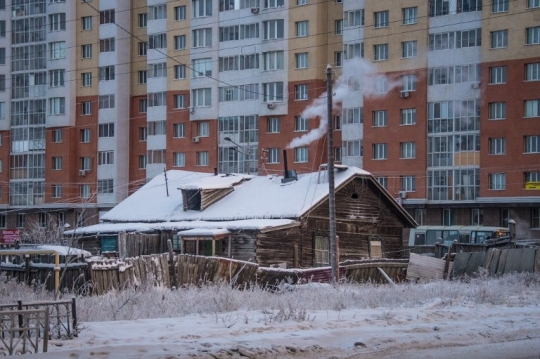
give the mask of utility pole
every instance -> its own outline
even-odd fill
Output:
[[[164,168],[164,173],[166,188],[166,192],[168,198],[169,196],[168,185],[168,181],[167,177],[166,168]]]
[[[333,72],[331,65],[328,63],[326,70],[327,104],[327,116],[328,156],[327,173],[328,171],[329,199],[329,227],[330,257],[332,273],[332,283],[337,283],[339,279],[339,270],[337,254],[336,232],[335,203],[335,192],[334,169],[333,135],[333,118],[332,114],[333,104],[333,84],[332,80]]]

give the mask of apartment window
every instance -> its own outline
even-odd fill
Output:
[[[269,148],[268,151],[268,163],[275,164],[280,163],[280,149],[278,148]]]
[[[302,84],[300,85],[296,85],[294,86],[295,92],[295,100],[307,100],[308,98],[308,85],[306,84]]]
[[[109,9],[101,11],[100,12],[100,24],[105,24],[114,23],[115,21],[115,10],[113,9]]]
[[[55,143],[61,143],[63,140],[63,131],[60,129],[56,129],[52,130],[52,142]]]
[[[148,43],[146,42],[138,42],[138,55],[141,56],[146,56],[147,54],[148,47]]]
[[[166,106],[166,101],[167,95],[166,97],[166,92],[158,92],[156,93],[148,93],[148,107],[153,107]]]
[[[167,44],[167,40],[166,35],[165,33],[159,33],[161,34],[150,35],[148,40],[148,48],[151,49],[157,49],[166,48]]]
[[[299,37],[306,37],[310,34],[309,33],[308,21],[301,21],[295,23],[296,27],[296,36]]]
[[[6,90],[6,75],[2,74],[0,74],[0,92],[5,92]]]
[[[192,74],[193,78],[202,77],[211,77],[212,75],[212,62],[211,58],[205,58],[201,59],[196,59],[192,61]]]
[[[412,58],[417,56],[417,41],[405,41],[407,42],[402,42],[402,57],[405,58]]]
[[[88,87],[92,86],[92,73],[90,72],[84,72],[86,73],[82,73],[81,76],[82,87]]]
[[[186,107],[185,104],[185,95],[174,95],[173,100],[174,98],[174,108],[177,109],[183,109]]]
[[[99,81],[105,81],[114,80],[115,78],[115,67],[116,66],[113,65],[109,66],[99,67]]]
[[[263,22],[264,34],[264,40],[279,39],[284,38],[284,22],[283,18],[278,20],[273,20],[265,21]]]
[[[335,35],[337,35],[338,36],[343,34],[343,19],[337,19],[339,20],[335,20]]]
[[[147,70],[141,70],[139,71],[138,72],[138,83],[141,84],[146,84],[147,82],[147,74],[148,76]]]
[[[377,44],[379,45],[374,45],[374,60],[377,61],[387,60],[388,58],[388,44]]]
[[[110,165],[114,164],[114,151],[99,151],[98,154],[98,165]]]
[[[84,59],[88,59],[92,57],[92,45],[90,44],[86,44],[81,46],[82,58]],[[62,58],[65,57],[65,42],[64,45],[63,51],[64,55]],[[54,58],[58,58],[56,57],[51,57]]]
[[[400,176],[401,186],[401,191],[411,192],[415,192],[416,188],[416,180],[415,176]]]
[[[0,48],[0,65],[5,65],[6,63],[6,49],[4,48]]]
[[[278,118],[268,118],[267,121],[267,132],[270,133],[279,133],[280,131],[280,119]]]
[[[506,117],[506,103],[504,102],[497,102],[493,103],[489,103],[489,119],[492,120],[498,120],[505,119]]]
[[[114,193],[114,180],[112,179],[105,179],[103,180],[98,180],[97,183],[97,190],[98,194],[105,194]]]
[[[166,62],[161,62],[163,63],[159,63],[149,64],[148,69],[148,77],[151,78],[155,78],[166,77],[167,75],[167,66]]]
[[[299,69],[308,68],[308,53],[297,53],[296,55],[295,53],[296,64],[296,68]]]
[[[81,129],[80,132],[80,142],[83,143],[89,143],[91,140],[91,133],[90,129],[86,128],[87,129]]]
[[[372,145],[373,149],[373,159],[376,160],[383,160],[387,159],[387,144],[385,143],[376,143]]]
[[[85,102],[81,102],[81,115],[88,115],[92,114],[92,102],[88,101],[83,101]]]
[[[363,58],[364,56],[364,44],[362,43],[351,43],[353,44],[348,44],[344,45],[345,53],[345,58],[348,59],[359,58]]]
[[[264,70],[273,70],[284,69],[284,52],[282,51],[275,51],[271,52],[267,52],[263,53]]]
[[[540,26],[536,26],[538,27],[527,28],[526,31],[526,44],[540,44]]]
[[[52,169],[55,170],[61,170],[62,168],[62,157],[52,157]]]
[[[184,50],[186,47],[186,36],[184,35],[177,35],[179,36],[174,36],[174,46],[175,50]]]
[[[381,177],[376,177],[377,182],[383,187],[383,188],[388,189],[388,177],[384,177],[385,176]]]
[[[263,90],[264,102],[269,102],[282,101],[283,99],[283,82],[273,82],[271,83],[264,83],[263,86]]]
[[[147,127],[139,127],[139,141],[147,141],[148,130]]]
[[[414,159],[416,156],[416,147],[415,142],[404,142],[400,143],[400,151],[401,149],[400,158],[403,159]]]
[[[148,104],[148,100],[146,99],[139,99],[139,112],[142,113],[146,113],[147,111]]]
[[[476,226],[482,226],[483,224],[483,210],[479,208],[475,208],[471,209],[471,225]]]
[[[508,30],[499,30],[501,31],[497,31],[491,32],[491,47],[492,49],[505,48],[508,46]]]
[[[381,11],[379,12],[375,12],[374,15],[374,20],[375,28],[379,28],[388,27],[389,25],[389,11]]]
[[[166,122],[164,121],[153,121],[147,123],[148,132],[147,132],[149,136],[161,135],[165,135],[166,133]]]
[[[138,14],[138,27],[141,28],[145,28],[147,27],[148,15],[147,13],[142,13]]]
[[[21,213],[17,214],[17,227],[20,228],[24,228],[25,226],[25,215],[24,213]]]
[[[65,82],[64,80],[65,74],[65,70],[61,69],[63,70],[50,70],[49,73],[49,83],[50,87],[60,87],[65,86]]]
[[[295,116],[295,131],[299,132],[308,131],[308,119],[300,116]]]
[[[343,141],[343,156],[350,157],[359,157],[363,155],[362,150],[362,146],[361,141],[357,140],[358,141]]]
[[[99,124],[98,127],[98,135],[100,138],[107,137],[114,137],[115,133],[114,132],[114,123],[107,123],[103,124]]]
[[[299,148],[295,148],[295,162],[298,163],[307,163],[308,161],[308,148],[306,147],[297,147]]]
[[[531,208],[531,215],[530,228],[533,229],[533,228],[536,229],[540,228],[540,207],[536,208]]]
[[[61,115],[65,114],[65,98],[63,97],[55,97],[49,99],[49,112],[48,110],[49,115]]]
[[[212,1],[210,0],[192,0],[193,16],[195,18],[203,17],[212,16]]]
[[[308,4],[308,0],[297,0],[297,4],[298,6],[302,5],[306,5]]]
[[[362,10],[355,10],[353,11],[346,11],[344,14],[344,27],[352,27],[363,26],[364,24],[364,11]]]
[[[363,123],[363,108],[357,107],[359,108],[347,108],[343,110],[343,123],[346,124],[358,124]]]
[[[402,109],[401,112],[401,125],[414,125],[416,122],[416,110],[417,109],[414,108],[410,109]]]
[[[497,67],[491,67],[490,70],[490,84],[501,84],[506,83],[506,66],[499,66]]]
[[[64,13],[56,13],[58,14],[53,14],[49,15],[49,30],[52,31],[62,31],[66,30],[66,14]]]
[[[525,106],[524,117],[540,117],[540,100],[526,100],[525,102]]]
[[[507,12],[509,8],[509,0],[492,0],[492,12],[495,13],[503,12]]]
[[[504,137],[500,138],[489,138],[489,154],[492,155],[504,155],[506,152],[506,141]]]
[[[163,3],[161,4],[153,5],[148,7],[149,20],[155,20],[166,19],[166,15],[167,13],[166,9],[166,5],[167,4]]]
[[[54,198],[61,198],[62,196],[62,186],[60,185],[52,185],[51,188],[51,197]]]
[[[186,18],[186,6],[176,6],[178,7],[174,7],[174,15],[175,21],[185,20]]]
[[[112,93],[111,95],[102,95],[98,97],[99,107],[99,109],[107,109],[114,108],[115,106],[115,97]]]
[[[208,47],[212,46],[212,33],[210,28],[206,28],[208,29],[196,29],[192,31],[193,46],[194,48],[203,47]]]
[[[80,197],[83,198],[90,198],[90,185],[88,184],[83,184],[79,186]]]
[[[203,151],[201,152],[197,152],[196,155],[196,165],[199,166],[208,166],[209,154],[207,151]]]
[[[336,115],[335,117],[334,115],[334,130],[336,131],[340,131],[341,129],[342,121],[342,117],[340,115]]]
[[[416,75],[405,75],[403,76],[402,77],[402,90],[410,92],[411,91],[416,91],[416,86],[417,80]]]
[[[139,155],[139,162],[138,160],[139,165],[139,169],[145,169],[147,165],[147,156],[145,155]]]
[[[496,173],[492,174],[489,174],[489,189],[492,190],[505,190],[506,184],[506,174],[504,173]]]
[[[85,17],[81,17],[81,20],[82,30],[87,31],[92,29],[92,17],[90,16],[83,16]]]
[[[528,8],[540,8],[540,0],[528,0]]]
[[[173,154],[173,166],[176,167],[185,167],[185,153],[180,152],[176,152],[174,153]]]
[[[343,65],[343,58],[344,52],[342,51],[336,51],[338,52],[334,52],[334,65],[337,67],[342,67]]]
[[[109,52],[114,52],[115,50],[115,38],[107,38],[105,39],[100,39],[100,53]]]
[[[185,79],[186,77],[186,65],[175,65],[174,70],[174,78],[177,79]]]
[[[205,88],[201,89],[196,89],[192,90],[192,103],[193,107],[210,107],[212,102],[211,101],[211,89],[209,88]]]
[[[403,24],[405,25],[416,24],[418,20],[417,9],[417,7],[411,7],[407,8],[403,8],[402,10],[403,18]]]
[[[386,110],[379,110],[373,112],[373,127],[386,127],[388,124],[388,114]]]
[[[524,152],[527,153],[540,153],[540,135],[536,135],[538,136],[525,136],[524,139]]]
[[[540,63],[529,63],[531,64],[526,64],[525,73],[526,71],[526,81],[540,81]]]
[[[92,158],[90,157],[80,157],[80,170],[89,171],[91,170],[92,164]]]
[[[176,138],[185,138],[185,124],[181,123],[182,124],[174,124],[173,127],[173,137]]]
[[[200,137],[209,137],[209,123],[207,122],[198,122],[197,127],[198,130],[197,135]]]

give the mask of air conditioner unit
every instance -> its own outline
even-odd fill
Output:
[[[200,138],[198,137],[192,137],[192,142],[194,143],[198,143],[200,142]]]
[[[254,14],[258,14],[259,12],[259,8],[257,7],[253,7],[252,9],[251,7],[251,12]]]
[[[79,170],[79,175],[81,176],[85,176],[87,174],[87,170]]]
[[[403,199],[407,198],[407,192],[405,191],[399,191],[399,198]]]
[[[195,112],[195,108],[193,107],[189,107],[191,108],[188,108],[189,113],[192,114]]]
[[[275,103],[268,103],[267,106],[268,109],[274,109],[275,107]]]
[[[471,86],[472,89],[476,89],[480,88],[480,84],[479,82],[477,83],[472,83]]]
[[[400,91],[400,97],[403,98],[409,98],[410,94],[409,91]]]

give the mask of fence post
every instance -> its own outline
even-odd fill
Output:
[[[174,255],[172,243],[171,239],[168,239],[167,242],[169,254],[170,267],[172,278],[172,282],[173,282],[171,287],[178,288],[178,285],[176,275],[176,270],[174,260]]]
[[[22,314],[19,314],[18,316],[19,328],[22,328],[23,326],[23,318]],[[17,300],[17,302],[18,310],[21,311],[23,310],[22,304],[22,300]],[[21,336],[23,335],[23,331],[22,330],[19,332],[19,336]]]
[[[76,298],[74,297],[73,296],[71,305],[72,307],[72,322],[73,332],[73,336],[78,336],[77,325],[77,319],[76,302]]]
[[[49,311],[47,307],[44,311],[45,316],[44,321],[44,326],[43,345],[43,352],[47,352],[48,350],[49,329]],[[37,350],[37,345],[36,347],[36,352]]]

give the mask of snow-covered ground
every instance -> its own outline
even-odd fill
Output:
[[[29,357],[69,359],[82,358],[351,358],[540,358],[540,277],[536,275],[519,275],[496,279],[486,279],[457,282],[436,282],[424,284],[402,284],[397,286],[349,285],[332,286],[313,284],[272,293],[257,288],[241,291],[221,285],[172,291],[162,288],[146,288],[113,293],[98,297],[79,297],[77,306],[82,330],[77,338],[67,341],[50,341],[49,353],[23,356]],[[17,295],[8,288],[0,291],[0,299],[5,303]]]

